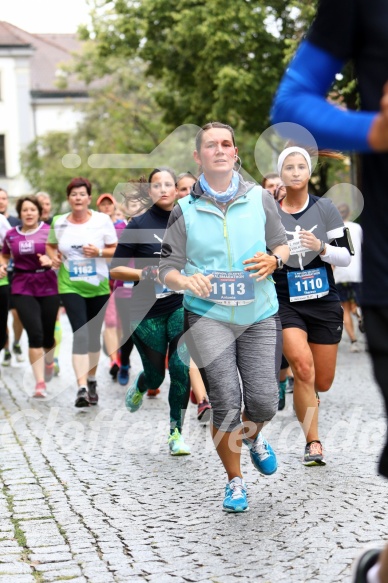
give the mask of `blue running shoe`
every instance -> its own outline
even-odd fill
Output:
[[[241,477],[235,477],[229,482],[227,484],[225,488],[225,495],[223,503],[223,510],[227,512],[234,513],[243,512],[249,509],[247,497],[247,489],[245,484]]]
[[[117,378],[120,385],[124,386],[128,384],[129,380],[129,371],[130,365],[121,365],[118,374]]]
[[[186,455],[190,455],[190,449],[188,445],[184,441],[183,437],[177,428],[175,428],[174,432],[170,435],[168,439],[168,443],[171,455],[175,456]]]
[[[142,406],[143,398],[145,393],[141,393],[137,386],[138,379],[142,373],[141,371],[137,376],[134,382],[128,389],[126,393],[125,400],[125,404],[127,409],[131,412],[135,412]]]
[[[270,475],[276,472],[277,468],[277,460],[276,455],[272,448],[265,438],[264,438],[260,432],[253,442],[247,439],[243,439],[244,444],[247,445],[250,450],[250,454],[251,460],[255,468],[261,473],[265,475]]]

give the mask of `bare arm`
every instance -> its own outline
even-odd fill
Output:
[[[111,268],[110,273],[111,278],[115,280],[126,281],[141,281],[142,270],[134,268],[122,266]]]
[[[369,144],[373,150],[380,152],[384,152],[388,151],[388,81],[383,88],[383,95],[380,102],[380,110],[374,119],[372,123],[367,137]]]
[[[83,254],[87,257],[93,258],[96,257],[102,257],[108,259],[113,257],[115,250],[117,246],[117,242],[112,244],[106,244],[103,248],[99,248],[92,244],[88,244],[83,246]]]
[[[55,269],[59,269],[60,266],[62,262],[62,258],[61,254],[58,250],[58,245],[56,244],[50,243],[46,243],[46,254],[50,259],[52,262],[52,268]]]
[[[0,279],[2,279],[7,276],[7,267],[10,256],[11,255],[0,254]]]

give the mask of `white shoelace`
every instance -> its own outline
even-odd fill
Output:
[[[243,482],[233,482],[233,481],[229,483],[229,487],[231,488],[232,492],[232,499],[241,498],[245,492],[246,488]]]
[[[263,438],[261,434],[259,434],[255,441],[252,445],[251,449],[255,452],[260,456],[260,460],[262,461],[268,458],[269,457],[269,453],[266,447],[266,445]]]

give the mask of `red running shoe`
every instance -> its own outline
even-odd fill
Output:
[[[194,405],[198,404],[198,402],[192,389],[190,389],[190,399],[191,403],[195,404]]]
[[[41,381],[42,382],[38,382],[35,387],[35,391],[33,395],[34,398],[45,398],[47,395],[46,391],[46,387],[45,382]]]
[[[207,399],[203,399],[198,405],[197,412],[197,419],[202,423],[206,423],[210,421],[211,411],[212,408],[210,403]]]

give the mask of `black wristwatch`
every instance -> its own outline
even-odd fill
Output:
[[[277,255],[274,254],[273,256],[276,258],[277,264],[277,268],[276,266],[275,271],[278,271],[282,269],[283,267],[283,261],[281,257]]]

